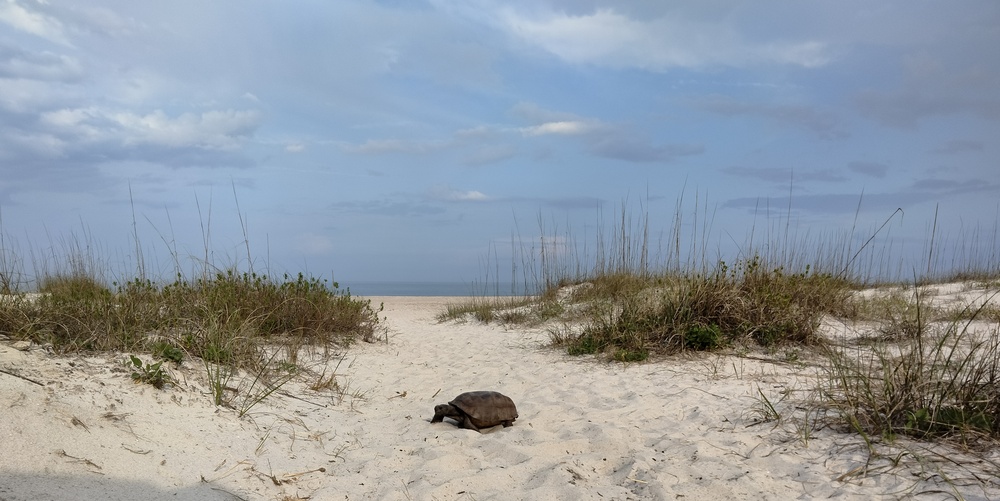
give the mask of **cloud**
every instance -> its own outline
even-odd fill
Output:
[[[856,161],[848,162],[848,167],[850,171],[877,178],[885,178],[889,168],[887,165],[874,162]]]
[[[860,200],[863,210],[892,210],[940,200],[944,197],[957,197],[976,192],[989,192],[1000,193],[1000,184],[982,179],[955,180],[934,178],[916,180],[910,187],[896,192],[866,193],[862,196],[855,194],[821,194],[787,197],[767,198],[753,197],[737,198],[726,201],[722,207],[729,208],[745,209],[751,212],[760,210],[766,206],[773,208],[791,207],[791,209],[820,214],[849,214],[856,211]]]
[[[196,167],[215,169],[228,167],[245,168],[254,165],[254,161],[244,155],[242,147],[254,132],[259,121],[258,112],[226,110],[187,113],[171,116],[162,111],[143,113],[97,106],[55,108],[44,111],[45,103],[31,103],[31,108],[40,110],[34,113],[6,110],[0,105],[0,162],[0,167],[9,166],[4,175],[8,181],[25,187],[32,186],[45,191],[87,191],[102,192],[116,186],[121,179],[136,176],[136,167],[157,166],[173,169]]]
[[[145,144],[178,148],[190,147],[204,149],[232,150],[238,147],[255,131],[260,121],[259,113],[252,110],[216,110],[197,113],[184,113],[172,118],[160,109],[144,115],[129,111],[113,111],[95,107],[81,108],[65,108],[42,113],[39,121],[50,130],[57,132],[60,136],[84,142],[109,141],[128,146]]]
[[[66,36],[63,24],[57,19],[36,11],[31,10],[22,5],[15,0],[0,1],[0,21],[20,31],[34,35],[62,45],[71,45]]]
[[[549,122],[534,126],[519,128],[520,132],[526,136],[537,136],[553,134],[556,135],[577,135],[586,134],[600,129],[601,125],[596,122],[589,122],[578,120],[566,121]]]
[[[572,113],[549,110],[540,107],[536,104],[527,102],[520,102],[510,109],[509,114],[532,125],[515,129],[525,137],[551,135],[561,135],[570,136],[588,134],[603,131],[607,131],[614,128],[599,120],[591,118],[586,118]]]
[[[412,140],[394,139],[370,139],[360,144],[341,143],[341,148],[344,152],[359,154],[411,153],[426,153],[439,150],[444,144],[440,142],[424,142]]]
[[[464,129],[457,130],[454,135],[457,140],[465,141],[489,139],[499,137],[498,131],[493,127],[485,125],[482,125]]]
[[[443,207],[425,202],[415,202],[407,200],[392,200],[385,199],[381,200],[353,201],[338,202],[328,205],[332,210],[345,213],[397,217],[414,217],[439,215],[447,211]]]
[[[112,120],[120,125],[126,132],[125,144],[145,143],[176,147],[184,147],[188,146],[206,149],[232,149],[238,146],[255,131],[260,121],[260,115],[255,111],[220,110],[197,113],[184,113],[176,117],[170,117],[158,110],[150,114],[140,115],[131,112],[117,113],[111,116]]]
[[[78,5],[72,11],[66,12],[67,17],[72,16],[73,27],[82,31],[101,34],[110,37],[123,37],[132,35],[149,27],[133,18],[124,16],[112,9],[101,6],[90,6]]]
[[[5,45],[0,42],[0,78],[21,79],[62,82],[68,83],[80,81],[84,75],[83,65],[75,58],[50,52],[33,52],[19,48]]]
[[[921,122],[932,118],[956,115],[967,115],[993,121],[1000,120],[1000,98],[995,90],[1000,79],[1000,65],[988,59],[974,58],[993,38],[985,37],[972,43],[957,44],[943,42],[931,49],[918,51],[900,57],[901,74],[895,76],[899,83],[896,88],[868,89],[857,91],[853,97],[853,104],[859,113],[886,126],[903,129],[915,129]],[[966,37],[966,33],[955,33],[959,39]]]
[[[868,90],[858,93],[854,99],[855,106],[862,115],[894,128],[909,129],[915,128],[921,120],[933,117],[960,114],[969,114],[991,120],[1000,120],[1000,100],[974,97],[963,97],[959,94],[943,95],[931,95],[926,93],[902,91],[885,92]]]
[[[571,113],[555,111],[542,108],[536,104],[531,102],[519,102],[510,109],[509,114],[514,117],[531,124],[540,124],[552,122],[574,121],[580,119],[579,116]]]
[[[958,139],[948,141],[940,146],[933,149],[929,150],[930,153],[950,155],[955,154],[978,151],[982,151],[984,149],[984,145],[982,141],[972,140],[965,140]]]
[[[491,198],[479,191],[473,190],[464,191],[460,190],[456,190],[447,186],[439,185],[431,188],[428,192],[428,199],[451,202],[479,202],[492,200]]]
[[[768,207],[772,210],[778,210],[785,212],[788,207],[795,211],[802,211],[817,214],[851,214],[857,211],[860,197],[863,209],[868,210],[893,210],[899,207],[905,207],[916,203],[925,202],[926,194],[905,192],[903,193],[890,193],[866,194],[862,197],[856,194],[825,194],[770,198],[756,197],[747,197],[731,199],[723,203],[723,208],[743,209],[751,213],[763,210]]]
[[[747,177],[769,182],[786,184],[790,182],[809,181],[834,182],[842,182],[847,181],[847,177],[835,170],[831,169],[809,170],[798,170],[774,167],[750,167],[732,166],[722,169],[722,172],[732,176],[741,177]]]
[[[518,147],[509,143],[512,134],[532,140],[542,140],[548,136],[577,138],[588,153],[601,157],[636,162],[668,162],[682,156],[696,155],[704,152],[704,147],[696,144],[675,144],[657,145],[625,126],[606,123],[598,119],[580,116],[570,113],[544,109],[532,103],[517,103],[508,113],[531,124],[526,126],[508,127],[484,125],[457,130],[449,138],[441,140],[419,140],[392,138],[384,139],[368,139],[361,143],[340,142],[340,149],[347,153],[371,155],[392,153],[431,154],[449,150],[473,150],[462,155],[462,165],[476,166],[502,161],[517,155]]]
[[[636,132],[625,126],[607,123],[598,119],[583,117],[570,113],[544,109],[532,103],[521,102],[512,108],[509,114],[535,124],[515,129],[524,137],[559,136],[577,137],[584,142],[584,147],[587,152],[596,156],[639,163],[668,162],[674,160],[678,157],[696,155],[704,152],[704,146],[696,144],[672,144],[660,145],[654,144],[641,133]]]
[[[305,144],[298,142],[287,144],[284,148],[286,152],[291,153],[298,153],[303,152],[306,148]]]
[[[460,148],[484,142],[500,137],[499,131],[488,125],[456,130],[451,136],[445,139],[429,140],[391,138],[379,139],[368,139],[362,143],[354,144],[346,142],[339,143],[340,149],[345,152],[356,154],[372,154],[372,155],[393,153],[428,154],[455,148]]]
[[[399,154],[428,155],[452,150],[463,151],[461,163],[467,166],[478,166],[501,161],[514,156],[517,150],[514,146],[502,143],[510,136],[510,130],[504,131],[491,126],[484,125],[457,130],[447,139],[428,140],[391,138],[381,139],[368,139],[361,143],[339,142],[339,148],[346,153],[365,155]]]
[[[0,139],[0,144],[7,144],[0,154],[0,159],[11,160],[12,165],[20,156],[32,157],[42,160],[56,159],[62,156],[68,145],[65,141],[51,134],[31,131],[6,131]]]
[[[825,45],[815,40],[755,42],[744,37],[729,24],[702,22],[693,18],[672,17],[668,14],[644,18],[632,18],[611,8],[598,8],[588,13],[575,14],[562,11],[535,9],[530,12],[507,6],[490,6],[494,11],[495,23],[510,36],[546,51],[569,63],[619,68],[634,68],[660,72],[675,68],[699,68],[711,66],[731,66],[740,67],[762,64],[790,65],[813,68],[827,64],[831,58]]]
[[[814,133],[822,139],[840,139],[849,135],[840,127],[840,121],[835,114],[822,111],[810,106],[782,104],[765,104],[740,101],[724,96],[714,96],[696,101],[692,104],[697,108],[706,111],[727,116],[746,116],[766,118],[783,124],[805,129]]]
[[[945,193],[957,194],[962,193],[979,192],[998,191],[1000,184],[982,179],[971,179],[963,180],[931,178],[917,180],[912,184],[912,188],[919,191]]]
[[[501,144],[497,145],[490,145],[479,148],[463,159],[462,163],[467,166],[479,166],[491,164],[503,161],[514,157],[517,153],[517,148],[512,145],[506,144]]]
[[[695,144],[679,144],[655,145],[639,139],[618,134],[613,134],[608,136],[597,138],[587,146],[588,151],[597,156],[639,163],[667,162],[674,161],[677,157],[697,155],[704,152],[704,146]]]
[[[39,112],[57,106],[61,103],[78,99],[78,95],[69,86],[56,84],[52,82],[30,79],[0,78],[0,113],[9,114],[8,116],[0,116],[3,124],[9,127],[18,122],[23,122],[29,118],[37,116]]]
[[[416,23],[406,18],[412,16],[401,16],[401,25],[395,28],[397,32],[388,38],[396,41],[382,45],[388,63],[387,68],[388,72],[415,76],[449,86],[462,86],[481,90],[485,88],[502,88],[502,78],[494,68],[498,55],[495,48],[482,42],[482,33],[449,23],[434,15],[417,16]],[[422,23],[423,27],[402,26]]]

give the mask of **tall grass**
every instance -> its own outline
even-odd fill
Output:
[[[553,340],[573,353],[607,353],[616,358],[642,359],[651,353],[693,349],[715,349],[748,342],[768,347],[787,343],[812,344],[823,341],[816,333],[823,315],[844,315],[852,306],[848,300],[853,291],[871,285],[894,282],[916,270],[905,265],[914,261],[896,254],[902,245],[892,237],[893,224],[904,216],[901,208],[891,212],[879,223],[866,230],[860,222],[862,197],[859,201],[854,224],[849,230],[823,234],[800,228],[792,218],[792,207],[774,208],[765,200],[755,209],[755,224],[749,227],[743,244],[726,234],[736,252],[723,252],[721,242],[713,244],[715,214],[705,197],[697,193],[690,207],[681,194],[666,228],[655,232],[645,201],[638,201],[637,210],[626,199],[609,219],[599,207],[595,233],[581,238],[568,226],[537,216],[537,238],[522,238],[520,223],[515,217],[516,235],[512,236],[511,275],[516,285],[519,270],[524,289],[535,291],[533,306],[506,298],[478,297],[470,304],[453,306],[441,318],[454,318],[470,312],[481,321],[541,321],[582,311],[580,307],[567,308],[557,290],[582,282],[593,286],[576,291],[569,300],[588,312],[582,329],[553,332]],[[996,239],[976,229],[960,233],[949,268],[952,276],[998,276],[997,251],[988,244]],[[923,253],[928,269],[919,271],[924,279],[939,279],[949,274],[937,273],[941,247],[935,223]],[[494,262],[490,273],[500,277],[499,264]]]
[[[570,227],[562,228],[538,216],[538,238],[513,240],[520,243],[513,255],[511,268],[521,270],[521,279],[537,293],[537,306],[521,317],[536,322],[568,312],[580,313],[581,307],[566,308],[557,291],[562,287],[585,283],[592,286],[575,292],[570,301],[585,305],[583,330],[553,332],[553,340],[574,354],[605,353],[620,359],[645,359],[650,353],[695,349],[717,349],[735,344],[756,343],[767,347],[788,343],[818,343],[816,332],[822,315],[838,311],[852,289],[872,280],[872,269],[889,257],[876,254],[868,243],[880,236],[881,228],[872,231],[867,242],[852,234],[815,235],[808,232],[800,236],[788,215],[773,220],[766,202],[757,211],[768,223],[749,228],[745,243],[727,257],[719,249],[712,251],[714,213],[705,197],[697,193],[689,210],[682,193],[666,228],[655,232],[644,201],[638,202],[639,215],[634,215],[626,199],[608,220],[599,209],[596,233],[580,242]],[[478,298],[473,309],[454,308],[455,315],[472,309],[480,320],[504,319],[511,308],[510,301]],[[898,214],[892,213],[882,227]]]

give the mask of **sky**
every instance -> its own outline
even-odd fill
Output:
[[[517,249],[532,248],[544,233],[563,234],[577,248],[625,211],[629,218],[647,215],[654,242],[667,238],[678,213],[703,228],[702,245],[721,257],[775,226],[803,236],[847,233],[861,243],[889,220],[881,233],[905,254],[925,252],[935,218],[940,237],[990,242],[1000,213],[1000,3],[995,0],[775,1],[481,0],[265,1],[0,0],[0,227],[6,248],[25,259],[76,246],[126,268],[140,256],[150,271],[171,273],[177,262],[186,269],[203,260],[271,271],[331,275],[340,281],[470,281],[515,265]]]

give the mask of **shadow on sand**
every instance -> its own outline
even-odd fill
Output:
[[[236,494],[231,493],[209,483],[198,483],[172,490],[167,490],[142,481],[121,479],[111,479],[93,474],[81,476],[31,474],[11,474],[0,471],[0,501],[61,501],[106,500],[110,501],[127,500],[162,501],[168,500],[217,501],[237,501],[247,499]]]

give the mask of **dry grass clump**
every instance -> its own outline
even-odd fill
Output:
[[[912,306],[914,317],[905,336],[885,336],[857,345],[827,346],[828,361],[821,391],[823,404],[837,411],[849,427],[867,436],[891,439],[899,433],[923,439],[942,439],[957,440],[965,444],[975,444],[985,439],[1000,440],[1000,330],[996,325],[979,321],[988,301],[979,307],[967,307],[962,319],[941,322],[930,320],[924,299],[917,288]]]
[[[800,273],[787,273],[781,268],[767,268],[758,256],[730,267],[722,262],[713,273],[653,278],[618,288],[602,308],[595,308],[595,313],[579,334],[559,334],[553,336],[554,343],[565,346],[570,354],[610,353],[614,359],[626,361],[643,360],[653,353],[671,353],[684,350],[714,350],[733,345],[750,343],[768,347],[785,344],[814,344],[821,341],[816,332],[823,314],[841,309],[849,292],[848,284],[827,274],[814,274],[807,269]],[[589,288],[586,294],[602,294],[600,287]]]
[[[552,320],[573,321],[591,317],[610,304],[612,298],[641,293],[646,294],[661,284],[653,278],[623,273],[613,273],[594,277],[586,282],[575,282],[565,278],[544,289],[538,295],[520,296],[477,296],[461,302],[447,305],[447,309],[436,317],[440,321],[471,319],[479,322],[488,323],[496,322],[505,325],[522,325],[537,326]]]
[[[229,270],[209,277],[186,280],[179,275],[174,282],[162,286],[147,280],[134,280],[108,289],[95,278],[78,275],[45,277],[41,282],[40,295],[32,300],[20,295],[0,304],[0,332],[15,338],[46,344],[61,352],[95,351],[145,352],[179,350],[210,361],[240,367],[256,368],[261,364],[264,344],[288,346],[290,356],[303,346],[347,345],[356,339],[373,339],[378,326],[378,311],[366,300],[359,300],[325,281],[300,275],[276,281],[266,276]]]
[[[537,308],[539,301],[534,298],[512,297],[488,297],[476,296],[460,303],[449,304],[444,312],[437,315],[437,320],[442,322],[452,320],[461,320],[470,318],[476,321],[484,323],[519,324],[530,324],[533,318],[537,320],[532,314]]]

